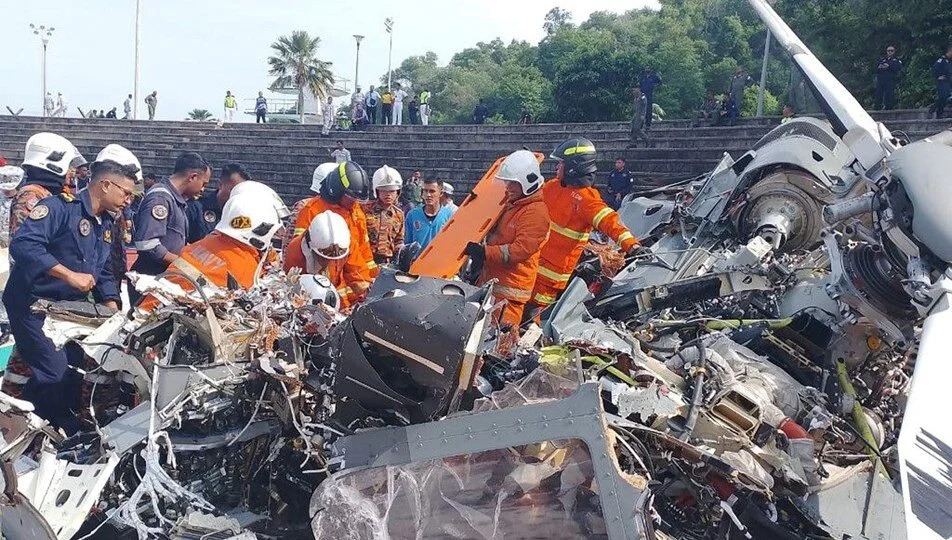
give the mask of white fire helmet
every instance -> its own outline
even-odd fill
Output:
[[[312,251],[324,258],[330,260],[339,260],[345,258],[349,253],[351,238],[349,227],[343,217],[329,210],[318,215],[313,219],[308,228],[308,245]]]
[[[247,190],[237,194],[233,192],[223,208],[221,219],[216,227],[216,230],[256,249],[262,251],[269,247],[274,236],[282,226],[282,222],[276,202],[280,200],[275,193],[273,197],[263,195],[263,191],[259,189]]]
[[[246,180],[235,185],[230,194],[230,198],[236,196],[234,195],[249,193],[271,201],[280,218],[284,219],[290,216],[291,212],[278,194],[271,188],[262,182],[251,180]]]
[[[58,176],[65,177],[68,171],[70,163],[76,155],[76,151],[74,145],[64,137],[53,133],[41,132],[30,137],[26,143],[23,163],[24,169],[28,166],[51,172]]]
[[[312,304],[323,304],[334,309],[339,309],[340,305],[340,297],[337,291],[331,282],[326,276],[311,274],[301,274],[298,280],[297,286],[301,293],[310,299]]]
[[[137,157],[130,151],[121,145],[115,144],[109,144],[100,151],[97,155],[93,163],[98,163],[106,161],[111,161],[121,166],[127,176],[139,181],[143,180],[141,164]]]
[[[495,177],[500,180],[519,183],[522,189],[523,195],[530,195],[536,191],[541,187],[543,180],[538,161],[533,153],[527,150],[519,150],[512,153],[505,159]]]
[[[312,178],[312,182],[310,190],[315,193],[320,193],[321,184],[329,173],[337,168],[337,163],[324,163],[315,168]]]
[[[396,191],[402,189],[403,183],[402,177],[397,170],[386,165],[376,170],[373,176],[372,185],[375,197],[377,194],[377,190],[380,189],[386,191]]]

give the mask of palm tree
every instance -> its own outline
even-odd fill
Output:
[[[290,37],[282,36],[271,45],[274,55],[268,58],[269,74],[276,77],[271,86],[272,89],[292,87],[298,89],[298,102],[297,109],[303,124],[304,89],[308,88],[319,101],[323,101],[329,88],[334,84],[334,77],[330,69],[331,63],[320,60],[317,56],[317,51],[320,45],[320,38],[316,36],[312,37],[305,31],[293,31]]]
[[[187,120],[201,121],[205,121],[211,119],[212,115],[208,110],[202,109],[192,109],[188,114]]]

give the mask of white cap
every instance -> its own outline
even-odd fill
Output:
[[[453,185],[447,182],[443,182],[443,193],[446,195],[450,195],[451,197],[454,193],[454,190]]]

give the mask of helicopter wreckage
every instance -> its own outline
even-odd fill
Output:
[[[943,174],[952,168],[950,134],[907,145],[876,125],[764,2],[750,1],[821,96],[830,123],[800,118],[778,127],[736,161],[728,156],[709,174],[631,195],[620,210],[623,221],[651,250],[628,260],[594,240],[559,302],[516,341],[493,326],[492,288],[385,269],[362,304],[346,314],[307,295],[300,276],[269,269],[248,292],[201,287],[191,293],[164,279],[135,276],[135,288],[159,300],[152,312],[110,313],[84,303],[41,304],[56,344],[83,350],[81,413],[87,429],[67,439],[31,412],[31,404],[0,392],[3,535],[10,538],[645,538],[947,538],[952,532],[951,433],[941,413],[950,325],[952,234],[945,220]]]

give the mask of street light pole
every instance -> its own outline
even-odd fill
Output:
[[[355,85],[355,93],[358,86],[359,88],[359,56],[360,44],[364,36],[360,35],[354,35],[356,42],[356,49],[355,72],[355,77],[354,81]]]
[[[41,85],[41,108],[43,117],[47,117],[46,102],[45,98],[47,91],[47,68],[46,70],[48,44],[55,29],[54,27],[47,28],[43,25],[37,26],[31,23],[29,26],[40,39],[42,44]]]
[[[139,99],[140,65],[140,0],[136,0],[135,23],[135,53],[134,76],[133,110],[132,118],[137,119]]]
[[[388,72],[388,89],[392,88],[392,56],[393,34],[393,27],[394,23],[393,19],[388,17],[385,21],[385,26],[389,36]]]

